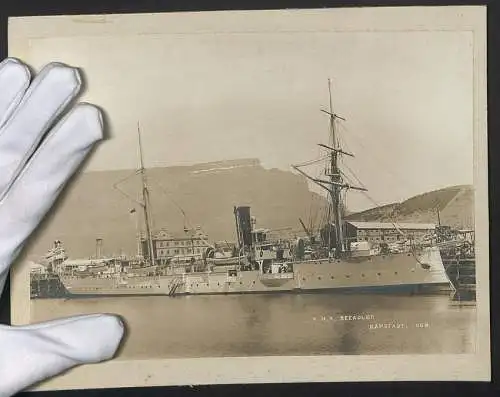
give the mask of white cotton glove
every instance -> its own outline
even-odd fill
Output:
[[[88,104],[72,105],[81,88],[81,80],[78,70],[56,63],[49,64],[32,81],[29,69],[18,60],[7,59],[0,64],[0,292],[3,290],[9,267],[19,254],[25,242],[51,207],[67,181],[80,165],[95,143],[102,139],[102,119],[98,108]],[[0,397],[10,396],[40,381],[51,377],[79,364],[100,362],[111,358],[115,353],[123,335],[124,328],[120,318],[110,315],[97,314],[58,320],[36,325],[14,327],[0,326]]]

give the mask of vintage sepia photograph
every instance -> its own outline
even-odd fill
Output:
[[[222,365],[195,379],[196,383],[241,382],[247,372],[249,382],[298,379],[265,360],[313,358],[360,360],[322,362],[322,371],[308,365],[305,380],[343,380],[356,375],[361,380],[432,379],[425,363],[439,363],[438,380],[451,379],[459,373],[471,380],[489,380],[488,269],[488,237],[484,28],[484,10],[474,7],[413,8],[306,10],[35,17],[10,19],[10,56],[21,58],[38,70],[53,60],[80,68],[87,87],[82,100],[99,105],[105,114],[106,135],[29,245],[13,275],[12,316],[17,324],[33,323],[72,315],[103,312],[120,314],[127,325],[127,338],[115,362],[88,369],[77,369],[48,384],[50,388],[121,386],[104,379],[107,370],[124,373],[139,363],[165,363],[156,373],[151,365],[147,371],[169,377],[168,368],[195,358],[200,372],[205,358],[241,368],[224,379]],[[377,379],[373,371],[387,359],[389,367],[402,372]],[[269,378],[250,373],[269,364]],[[129,380],[136,386],[146,383],[146,375]],[[260,359],[249,365],[237,358]],[[424,360],[412,367],[410,357]],[[168,382],[182,384],[183,380],[170,377]],[[352,373],[343,377],[338,365]],[[158,375],[152,384],[167,382]]]

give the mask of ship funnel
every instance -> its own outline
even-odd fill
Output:
[[[97,238],[96,241],[96,259],[101,259],[102,251],[102,241],[104,241],[100,238]]]
[[[240,247],[248,247],[252,246],[252,225],[250,213],[250,207],[246,206],[242,206],[238,207],[235,207],[234,210],[236,221],[236,226],[237,230],[238,240]]]

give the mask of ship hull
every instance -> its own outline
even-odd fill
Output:
[[[420,293],[440,291],[448,291],[452,288],[437,249],[428,249],[417,255],[407,253],[382,256],[362,257],[338,260],[311,261],[297,262],[293,264],[293,272],[287,273],[261,274],[257,271],[243,271],[231,274],[225,273],[188,273],[177,275],[146,277],[134,277],[127,280],[112,278],[62,278],[69,297],[102,296],[167,295],[171,296],[182,295],[241,294],[256,293],[284,293],[347,292]]]
[[[188,296],[232,295],[263,295],[286,294],[354,294],[405,295],[448,294],[453,290],[448,283],[434,284],[417,284],[395,285],[363,287],[337,287],[305,290],[296,288],[287,290],[263,290],[241,291],[230,291],[222,292],[218,291],[194,292],[179,292],[172,295],[177,297]],[[97,293],[77,292],[79,293],[68,293],[64,296],[52,297],[52,299],[62,298],[66,299],[101,298],[127,297],[138,296],[144,297],[167,296],[170,294],[161,292],[139,293],[130,293],[125,294],[120,291],[110,290]],[[31,299],[38,299],[36,296]]]

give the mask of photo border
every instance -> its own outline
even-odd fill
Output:
[[[476,261],[487,266],[476,267],[477,289],[477,341],[475,354],[433,355],[337,356],[205,358],[153,360],[120,360],[78,367],[59,377],[43,382],[32,390],[49,390],[122,387],[249,383],[358,381],[457,381],[489,381],[491,377],[490,360],[489,261],[488,165],[486,67],[486,7],[481,6],[405,7],[383,8],[274,10],[268,11],[211,11],[156,14],[92,15],[22,17],[9,19],[9,55],[29,61],[29,49],[31,41],[38,38],[85,35],[90,28],[92,35],[122,34],[153,34],[209,33],[215,29],[226,32],[254,29],[258,13],[259,31],[265,26],[269,32],[290,28],[349,32],[370,31],[465,31],[473,35],[474,121],[474,167],[476,250]],[[29,269],[21,257],[11,272],[11,319],[13,325],[28,324],[30,318]]]

